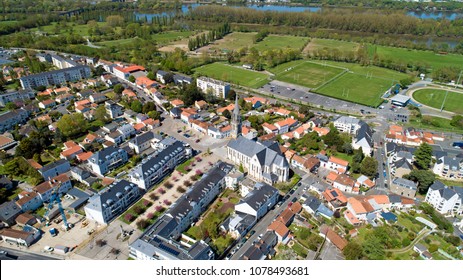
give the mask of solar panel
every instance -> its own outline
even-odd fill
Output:
[[[337,192],[333,190],[332,192],[331,190],[331,194],[334,196],[332,197],[337,197],[338,196]]]
[[[176,250],[161,243],[159,246],[159,248],[167,252],[173,254],[171,255],[177,256],[181,253]]]

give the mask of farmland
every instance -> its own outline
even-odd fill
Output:
[[[254,88],[258,88],[268,82],[268,75],[261,73],[249,70],[244,69],[239,67],[232,66],[221,63],[213,63],[195,69],[195,73],[228,82],[248,87]]]
[[[460,104],[463,104],[463,93],[460,93],[452,91],[448,91],[447,97],[445,99],[446,91],[441,89],[421,89],[423,90],[418,90],[413,93],[413,98],[419,102],[425,105],[438,109],[440,109],[445,98],[444,110],[449,111],[460,114],[463,114],[463,106]]]

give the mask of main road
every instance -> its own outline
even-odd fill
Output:
[[[22,260],[61,260],[62,258],[53,257],[48,255],[33,253],[29,251],[25,250],[20,250],[9,248],[8,248],[1,246],[0,251],[2,251],[6,252],[6,254],[4,253],[0,254],[0,259],[3,260],[9,260],[13,259]]]

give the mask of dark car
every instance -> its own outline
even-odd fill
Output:
[[[295,197],[291,200],[293,203],[297,201],[297,198]]]
[[[196,139],[195,142],[195,143],[199,143],[200,141],[200,139]]]

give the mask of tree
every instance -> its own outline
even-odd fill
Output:
[[[93,71],[94,76],[99,77],[105,72],[104,68],[100,65],[96,67]]]
[[[151,80],[155,80],[156,79],[156,75],[152,72],[151,71],[149,72],[148,73],[146,77]]]
[[[141,113],[142,111],[143,106],[141,102],[138,100],[136,100],[132,102],[130,107],[131,109],[132,110],[137,113]]]
[[[136,79],[133,75],[130,75],[128,79],[131,83],[135,83]]]
[[[155,106],[154,102],[150,101],[146,103],[143,106],[142,113],[146,114],[147,113],[151,111],[156,110],[156,104]]]
[[[234,101],[236,98],[236,93],[232,88],[228,93],[227,98],[230,100]]]
[[[349,260],[358,260],[362,259],[364,255],[363,250],[361,245],[355,241],[352,241],[348,243],[343,250],[343,253],[346,259]]]
[[[110,119],[105,107],[103,106],[99,106],[95,111],[94,118],[95,116],[95,119],[104,123],[108,122]]]
[[[72,114],[67,114],[62,117],[57,123],[57,128],[59,128],[64,136],[67,137],[71,137],[79,135],[85,132],[86,132],[88,124],[86,120],[81,113],[74,113]]]
[[[452,118],[451,122],[449,123],[453,126],[459,128],[463,128],[463,116],[461,115],[454,115]]]
[[[426,170],[415,170],[417,169],[413,170],[408,174],[404,175],[403,178],[414,181],[414,182],[418,182],[418,188],[419,192],[423,194],[427,193],[427,191],[429,187],[434,181],[436,176],[432,171]]]
[[[15,103],[11,102],[7,102],[9,103],[5,104],[6,109],[11,110],[17,109],[18,107]]]
[[[420,169],[428,169],[430,165],[432,157],[432,147],[428,144],[424,142],[423,142],[414,153],[415,159],[414,164]]]
[[[225,118],[230,119],[231,119],[231,114],[229,110],[227,109],[225,110],[224,110],[222,114]]]
[[[155,111],[152,111],[148,112],[148,116],[154,120],[156,120],[160,119],[161,113],[157,111],[153,110]]]
[[[365,157],[362,162],[360,168],[361,173],[371,178],[373,178],[375,175],[377,171],[378,167],[378,163],[376,159],[368,156],[369,157]]]
[[[121,95],[125,88],[120,84],[116,84],[113,89],[115,93]]]

